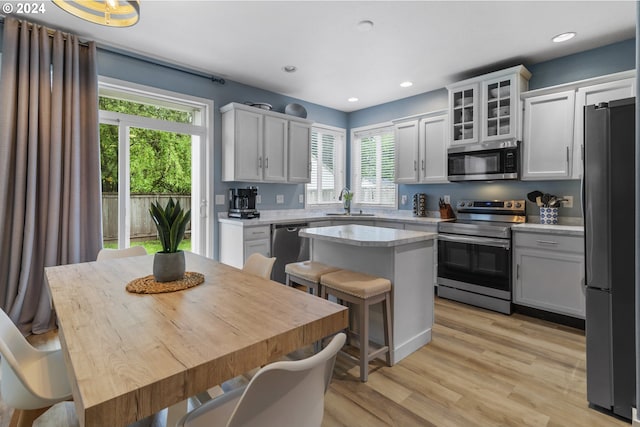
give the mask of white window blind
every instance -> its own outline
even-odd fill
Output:
[[[337,198],[340,191],[344,186],[344,169],[345,133],[343,129],[313,126],[311,136],[311,182],[306,185],[306,199],[308,205],[316,205],[337,203]]]
[[[355,197],[354,202],[365,205],[373,205],[396,208],[396,186],[394,182],[395,170],[394,156],[395,152],[394,131],[392,126],[383,126],[354,132],[352,169]]]

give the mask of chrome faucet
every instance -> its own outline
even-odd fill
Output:
[[[338,198],[339,201],[342,201],[343,195],[346,194],[350,194],[350,189],[346,187],[344,187],[341,191]]]
[[[339,201],[343,201],[343,206],[346,214],[350,216],[351,202],[352,197],[353,199],[353,194],[348,187],[344,187],[341,191],[338,198]]]

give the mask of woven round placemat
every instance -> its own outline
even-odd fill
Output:
[[[172,292],[194,287],[204,282],[204,274],[193,272],[185,272],[185,277],[181,280],[166,282],[156,282],[154,276],[151,275],[135,279],[126,285],[126,291],[133,293],[148,294]]]

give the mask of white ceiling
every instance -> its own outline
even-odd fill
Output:
[[[217,76],[344,111],[352,111],[433,90],[475,74],[520,63],[531,64],[631,38],[635,35],[636,2],[632,1],[273,1],[175,1],[141,0],[141,19],[135,26],[123,29],[109,28],[85,22],[68,14],[46,0],[46,13],[28,18],[98,41],[99,45],[115,47]],[[579,35],[568,43],[556,44],[551,42],[551,36],[568,31],[575,31]],[[371,20],[375,26],[368,32],[359,31],[357,24],[363,20]],[[284,65],[295,65],[299,70],[291,75],[282,71]],[[407,79],[414,82],[411,88],[402,88],[398,85]],[[348,97],[359,97],[358,103],[347,102]]]

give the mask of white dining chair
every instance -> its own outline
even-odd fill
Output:
[[[0,310],[0,368],[1,372],[0,391],[4,403],[15,410],[10,425],[31,425],[32,420],[41,413],[43,408],[47,408],[57,403],[71,398],[71,388],[67,378],[67,372],[61,349],[44,351],[35,348],[26,340],[12,321],[4,311]]]
[[[187,414],[178,422],[177,427],[284,427],[290,426],[321,427],[324,411],[324,396],[331,380],[337,352],[343,347],[346,337],[345,333],[338,333],[322,351],[306,359],[295,361],[281,361],[270,364],[259,370],[246,387],[235,389],[211,400]]]
[[[142,256],[147,255],[146,249],[142,246],[132,246],[132,247],[121,249],[112,249],[104,248],[100,250],[97,256],[97,261],[103,261],[108,259],[112,259],[128,257],[137,256]]]
[[[252,253],[247,259],[243,267],[243,271],[266,279],[270,278],[271,274],[276,258],[274,257],[269,258],[259,253]]]

